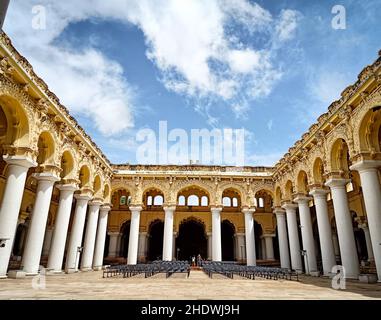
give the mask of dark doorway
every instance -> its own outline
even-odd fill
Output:
[[[176,240],[177,254],[179,260],[190,260],[192,256],[198,257],[196,256],[200,254],[203,260],[207,258],[207,239],[205,233],[205,227],[201,222],[191,219],[181,222],[179,229],[179,235]]]
[[[164,225],[163,221],[157,220],[153,222],[152,222],[149,228],[148,254],[148,259],[149,261],[160,260],[162,259],[163,243]]]
[[[122,226],[121,228],[121,232],[122,236],[121,235],[120,250],[120,256],[127,258],[128,252],[129,241],[130,227],[130,221],[126,221]]]
[[[255,242],[255,246],[256,256],[257,260],[258,258],[263,256],[262,254],[262,250],[261,239],[262,233],[263,233],[261,225],[254,220],[254,226]]]
[[[224,220],[221,225],[221,232],[222,254],[222,260],[225,261],[233,261],[234,259],[234,238],[235,230],[234,226],[230,221],[226,220]]]

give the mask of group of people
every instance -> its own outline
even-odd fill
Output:
[[[202,264],[202,258],[200,254],[198,254],[196,258],[196,256],[192,256],[191,259],[191,264],[192,266],[196,266],[200,267]]]

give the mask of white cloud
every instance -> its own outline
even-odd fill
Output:
[[[38,74],[42,76],[67,107],[74,112],[87,115],[102,134],[109,135],[120,133],[134,126],[133,90],[124,77],[122,67],[93,47],[86,48],[79,52],[68,43],[62,44],[55,41],[71,23],[96,18],[121,21],[122,23],[133,24],[142,30],[147,44],[147,57],[161,70],[161,80],[168,89],[195,99],[221,99],[237,106],[237,100],[246,102],[269,95],[282,74],[275,62],[271,34],[275,32],[281,42],[291,39],[294,35],[298,20],[298,12],[290,10],[283,10],[278,17],[273,17],[270,12],[255,3],[244,0],[195,0],[191,1],[165,0],[152,1],[148,0],[94,0],[90,2],[70,0],[63,1],[43,0],[32,0],[28,1],[16,0],[11,3],[5,29],[11,36],[16,46],[32,63]],[[47,30],[35,30],[31,28],[32,6],[37,4],[47,7]],[[248,31],[252,35],[263,33],[269,38],[267,47],[257,48],[241,39],[239,29]]]
[[[271,131],[273,126],[273,121],[271,118],[267,123],[267,127],[269,131]]]
[[[247,165],[258,166],[273,166],[283,157],[284,153],[276,152],[275,153],[261,154],[252,154],[248,156],[245,157],[245,162]]]

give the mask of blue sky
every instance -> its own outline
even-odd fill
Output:
[[[135,163],[137,143],[135,137],[137,131],[143,128],[158,130],[159,121],[167,120],[169,129],[180,128],[190,133],[191,129],[244,128],[246,132],[245,149],[245,165],[273,165],[341,93],[344,88],[355,81],[362,68],[374,61],[381,47],[381,26],[376,12],[381,12],[381,1],[316,1],[312,0],[276,1],[217,0],[203,1],[173,0],[169,1],[127,0],[94,1],[13,0],[10,5],[4,29],[11,37],[15,46],[32,64],[37,72],[48,84],[113,163]],[[331,22],[335,15],[331,13],[332,7],[338,4],[346,8],[346,30],[332,29]],[[41,12],[45,14],[45,20],[36,20]]]

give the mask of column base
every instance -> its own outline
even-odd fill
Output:
[[[79,271],[75,269],[69,269],[64,271],[66,272],[64,273],[69,274],[78,273]]]
[[[103,270],[103,267],[101,266],[97,266],[93,267],[94,272],[95,271],[99,271]]]
[[[25,278],[27,275],[27,273],[23,271],[19,270],[12,270],[8,272],[8,278],[16,279]]]
[[[379,280],[377,280],[377,275],[373,274],[360,274],[358,280],[363,283],[376,283],[381,281]]]
[[[310,275],[314,277],[319,277],[320,276],[320,272],[318,271],[312,271],[311,270]]]
[[[45,273],[48,275],[59,275],[64,273],[64,271],[62,270],[49,270]]]
[[[93,271],[94,270],[90,267],[84,267],[86,268],[81,268],[80,271],[85,272]]]
[[[2,275],[1,274],[0,279],[6,279],[9,277],[6,275]]]

